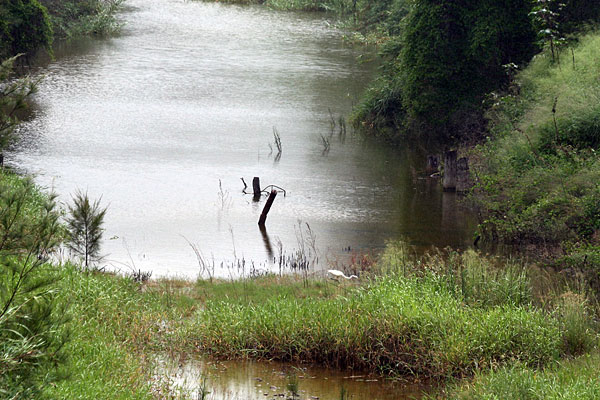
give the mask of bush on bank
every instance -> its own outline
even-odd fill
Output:
[[[116,33],[120,27],[116,18],[116,14],[124,0],[8,0],[0,4],[0,60],[8,58],[22,53],[29,55],[42,48],[52,54],[51,47],[54,39],[63,39],[78,36],[104,36]]]
[[[119,30],[121,26],[116,17],[116,14],[125,0],[38,0],[47,8],[54,31],[55,38],[60,39],[83,36],[106,36],[114,34]]]
[[[53,31],[46,8],[37,0],[10,0],[0,3],[0,60],[22,53],[27,53],[37,49],[45,49],[50,51],[53,38]]]

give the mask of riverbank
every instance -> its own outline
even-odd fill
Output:
[[[501,263],[472,251],[416,257],[404,244],[390,245],[375,269],[360,274],[359,282],[334,282],[328,279],[301,275],[274,275],[230,281],[189,281],[165,280],[138,282],[134,276],[121,276],[28,258],[22,250],[39,248],[22,234],[23,241],[1,249],[3,257],[15,260],[13,269],[2,269],[2,281],[10,288],[11,276],[23,276],[23,283],[0,322],[0,336],[13,347],[1,361],[3,388],[8,395],[35,393],[36,398],[104,398],[141,399],[164,398],[171,389],[168,381],[154,375],[157,353],[208,354],[220,358],[248,358],[313,363],[350,370],[366,371],[404,379],[447,381],[519,365],[528,370],[553,365],[563,359],[589,353],[597,344],[594,302],[585,293],[564,289],[534,294],[530,275],[522,265]],[[8,206],[9,190],[2,190],[3,210],[14,216],[15,226],[30,226],[26,231],[43,233],[34,227],[48,224],[46,197],[30,187],[26,196],[28,207]],[[29,187],[22,179],[4,172],[0,180],[4,188]],[[15,333],[25,315],[35,327]],[[10,290],[1,292],[3,304],[10,298]],[[58,229],[51,244],[57,245],[61,236]],[[2,232],[19,232],[3,224]]]
[[[539,54],[530,65],[516,76],[511,93],[494,94],[488,114],[490,121],[490,142],[471,151],[472,171],[475,181],[472,197],[481,211],[480,234],[490,242],[501,242],[538,248],[550,265],[584,272],[592,284],[597,286],[597,273],[599,266],[598,230],[600,226],[599,160],[596,153],[600,143],[598,133],[600,129],[598,102],[600,95],[596,54],[600,41],[600,34],[592,32],[579,37],[571,52],[560,52],[560,60],[553,61],[550,53]]]
[[[518,364],[489,373],[479,374],[474,381],[461,385],[443,397],[447,399],[465,400],[470,399],[486,399],[490,398],[512,400],[535,399],[591,400],[600,397],[600,383],[597,378],[598,377],[600,356],[596,352],[575,359],[553,364],[541,370],[532,369]]]

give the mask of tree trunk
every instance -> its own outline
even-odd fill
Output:
[[[260,181],[259,177],[254,177],[253,180],[253,192],[254,200],[257,201],[260,197],[261,196]]]
[[[260,226],[264,226],[266,221],[267,215],[268,214],[277,194],[277,190],[272,190],[263,209],[262,213],[259,219],[258,225]]]

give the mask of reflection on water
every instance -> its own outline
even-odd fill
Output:
[[[409,172],[419,158],[407,151],[397,152],[380,143],[363,142],[348,132],[346,141],[336,127],[332,135],[330,119],[348,115],[373,73],[374,66],[356,61],[363,49],[350,48],[341,41],[340,34],[322,16],[305,13],[282,13],[259,7],[243,7],[178,0],[127,0],[131,8],[123,15],[127,26],[122,37],[101,41],[83,41],[58,50],[56,60],[45,69],[32,120],[20,129],[24,139],[18,151],[6,160],[36,174],[38,183],[56,189],[65,202],[78,187],[108,205],[104,250],[113,266],[154,271],[153,277],[171,273],[195,278],[199,271],[197,259],[188,241],[217,264],[235,257],[262,263],[272,255],[277,242],[290,252],[299,246],[295,230],[298,220],[309,223],[316,236],[320,261],[344,256],[342,250],[381,248],[387,239],[403,236],[416,245],[464,246],[471,238],[469,218],[457,208],[457,196],[442,193],[438,183],[416,178]],[[249,183],[257,175],[265,185],[274,184],[286,188],[287,196],[278,196],[268,217],[266,233],[259,230],[257,222],[265,200],[256,203],[242,192],[242,176]],[[282,152],[279,161],[272,154],[274,126],[281,136]],[[330,150],[324,153],[321,135],[330,138]]]
[[[342,391],[346,394],[345,399],[364,400],[392,400],[417,399],[422,396],[427,387],[390,381],[380,377],[311,367],[298,367],[287,364],[271,362],[230,362],[195,360],[169,360],[163,359],[156,377],[160,377],[158,385],[169,386],[172,392],[182,391],[196,396],[204,390],[211,393],[205,398],[216,400],[254,400],[263,399],[270,400],[291,398],[291,385],[297,383],[298,399],[340,400]]]

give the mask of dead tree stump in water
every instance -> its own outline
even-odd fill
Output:
[[[253,192],[254,200],[257,201],[260,197],[261,196],[260,181],[259,177],[254,177],[253,180]]]
[[[260,227],[264,226],[266,221],[267,215],[268,214],[277,194],[277,190],[272,190],[263,209],[262,213],[259,219],[258,224]]]
[[[449,151],[444,154],[444,163],[443,186],[443,191],[456,191],[457,166],[457,151]]]

